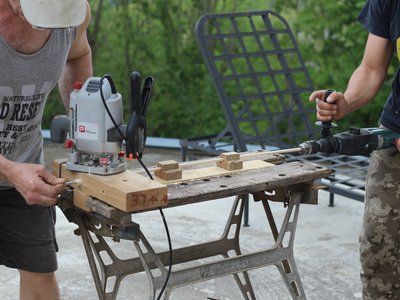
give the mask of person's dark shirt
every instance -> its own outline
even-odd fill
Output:
[[[400,0],[367,0],[363,8],[358,17],[359,22],[371,33],[377,36],[390,40],[393,46],[394,52],[400,60]],[[392,91],[387,100],[380,118],[378,122],[387,128],[400,133],[400,73],[398,68],[392,83]]]

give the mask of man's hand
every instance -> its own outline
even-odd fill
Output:
[[[325,103],[324,98],[325,90],[314,91],[309,97],[309,101],[316,102],[316,107],[317,119],[321,121],[325,121],[338,120],[340,119],[350,112],[348,105],[345,100],[344,94],[339,92],[334,92],[328,96]]]
[[[346,91],[343,93],[336,92],[331,94],[328,98],[326,103],[322,101],[324,94],[324,90],[315,91],[310,95],[309,100],[316,102],[317,114],[318,120],[323,121],[338,120],[342,118],[346,115],[358,109],[373,100],[387,76],[387,72],[393,52],[393,46],[390,39],[380,37],[373,34],[369,33],[362,61],[358,68],[354,71],[348,83]]]
[[[17,191],[21,193],[29,205],[36,204],[46,206],[51,206],[56,204],[58,196],[64,188],[65,179],[59,178],[51,174],[44,165],[22,163],[12,162],[10,167],[6,175],[7,181],[11,183],[15,187]]]

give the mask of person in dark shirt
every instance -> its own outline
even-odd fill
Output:
[[[400,142],[396,146],[389,149],[374,151],[370,159],[370,164],[366,184],[365,207],[363,222],[360,238],[361,279],[363,288],[363,299],[400,299],[400,151]],[[321,100],[324,96],[323,90],[313,92],[310,96],[310,101],[315,101],[317,109],[317,118],[322,121],[338,120],[372,101],[382,85],[386,77],[391,58],[394,53],[400,58],[400,0],[367,0],[358,18],[361,23],[369,32],[362,61],[349,80],[345,93],[335,92],[329,96],[326,103]],[[391,92],[384,107],[379,120],[379,126],[400,133],[400,75],[398,69],[392,84]]]

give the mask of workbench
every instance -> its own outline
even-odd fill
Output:
[[[228,197],[235,198],[230,214],[220,238],[210,241],[172,250],[172,270],[169,275],[170,251],[157,253],[140,229],[140,225],[135,222],[135,214],[158,209],[158,207],[148,208],[132,212],[123,211],[90,196],[86,200],[86,209],[75,207],[73,200],[74,188],[66,189],[60,197],[58,204],[70,222],[78,224],[76,232],[82,239],[99,298],[103,300],[116,299],[121,282],[126,276],[143,272],[147,275],[149,286],[149,299],[156,299],[168,276],[168,279],[162,299],[169,299],[173,290],[177,287],[230,275],[234,277],[244,299],[257,299],[247,271],[273,265],[277,267],[290,294],[293,299],[307,299],[305,294],[296,265],[293,253],[293,246],[300,204],[317,204],[317,195],[320,179],[330,174],[329,170],[309,162],[295,162],[285,163],[284,157],[264,152],[256,153],[256,159],[273,163],[269,168],[253,168],[229,172],[222,175],[202,176],[188,180],[173,180],[169,182],[161,179],[155,179],[167,186],[168,194],[168,202],[164,205],[164,209],[170,209],[174,207],[218,199],[222,201]],[[242,254],[239,243],[239,238],[242,221],[244,206],[250,195],[263,208],[275,242],[272,247]],[[132,241],[135,249],[132,258],[122,259],[117,257],[113,251],[109,238],[117,242],[122,239]],[[285,215],[279,229],[276,223],[269,202],[281,202],[286,208]],[[179,164],[183,171],[198,168],[208,163],[215,164],[215,159],[206,159],[201,162],[185,162]],[[190,262],[188,266],[174,270],[174,266]],[[200,260],[211,257],[215,258],[210,263]],[[143,170],[137,170],[138,174],[146,175]],[[158,168],[149,168],[153,174]],[[253,154],[250,159],[255,159]]]

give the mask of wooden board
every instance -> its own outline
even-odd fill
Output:
[[[167,187],[163,184],[129,170],[117,174],[105,176],[67,170],[64,160],[53,160],[53,174],[59,177],[65,178],[68,182],[79,178],[82,181],[80,185],[73,185],[74,191],[74,205],[82,209],[87,210],[85,199],[90,196],[102,201],[125,212],[130,212],[153,208],[167,205]]]
[[[263,153],[244,153],[243,158],[243,168],[238,170],[226,170],[215,165],[219,158],[210,158],[205,160],[179,163],[179,167],[182,171],[182,179],[167,180],[154,176],[154,181],[149,178],[142,169],[130,170],[118,174],[105,176],[71,171],[66,168],[65,159],[53,161],[53,172],[56,176],[65,178],[68,182],[77,179],[82,180],[82,186],[74,186],[74,206],[90,211],[87,199],[91,197],[98,199],[124,212],[135,212],[154,209],[160,206],[173,206],[182,204],[175,193],[189,194],[194,193],[200,198],[186,196],[183,203],[201,201],[209,199],[204,193],[211,188],[213,200],[215,196],[224,197],[231,195],[230,193],[250,193],[254,191],[262,191],[274,186],[275,181],[292,185],[302,182],[312,183],[314,179],[323,177],[320,170],[311,163],[310,168],[306,168],[307,164],[283,164],[286,166],[278,166],[265,160],[276,160],[277,154]],[[317,175],[314,178],[306,178],[305,174]],[[153,175],[156,168],[150,168]],[[295,167],[299,167],[298,171]]]
[[[243,162],[243,168],[238,170],[229,171],[215,165],[213,166],[207,166],[191,168],[183,169],[182,175],[182,179],[172,180],[167,181],[155,176],[154,179],[161,183],[166,184],[186,182],[187,181],[203,179],[221,176],[229,176],[230,174],[256,169],[267,168],[275,165],[262,160],[250,160]]]
[[[194,180],[186,182],[186,184],[168,184],[168,207],[172,207],[177,206],[233,196],[269,190],[273,190],[277,188],[285,187],[291,190],[304,193],[305,199],[304,203],[317,204],[317,195],[316,191],[320,179],[329,175],[331,171],[316,164],[305,162],[292,162],[284,164],[276,165],[265,168],[258,168],[241,172],[233,172],[231,176],[219,176],[207,181],[203,180]]]

